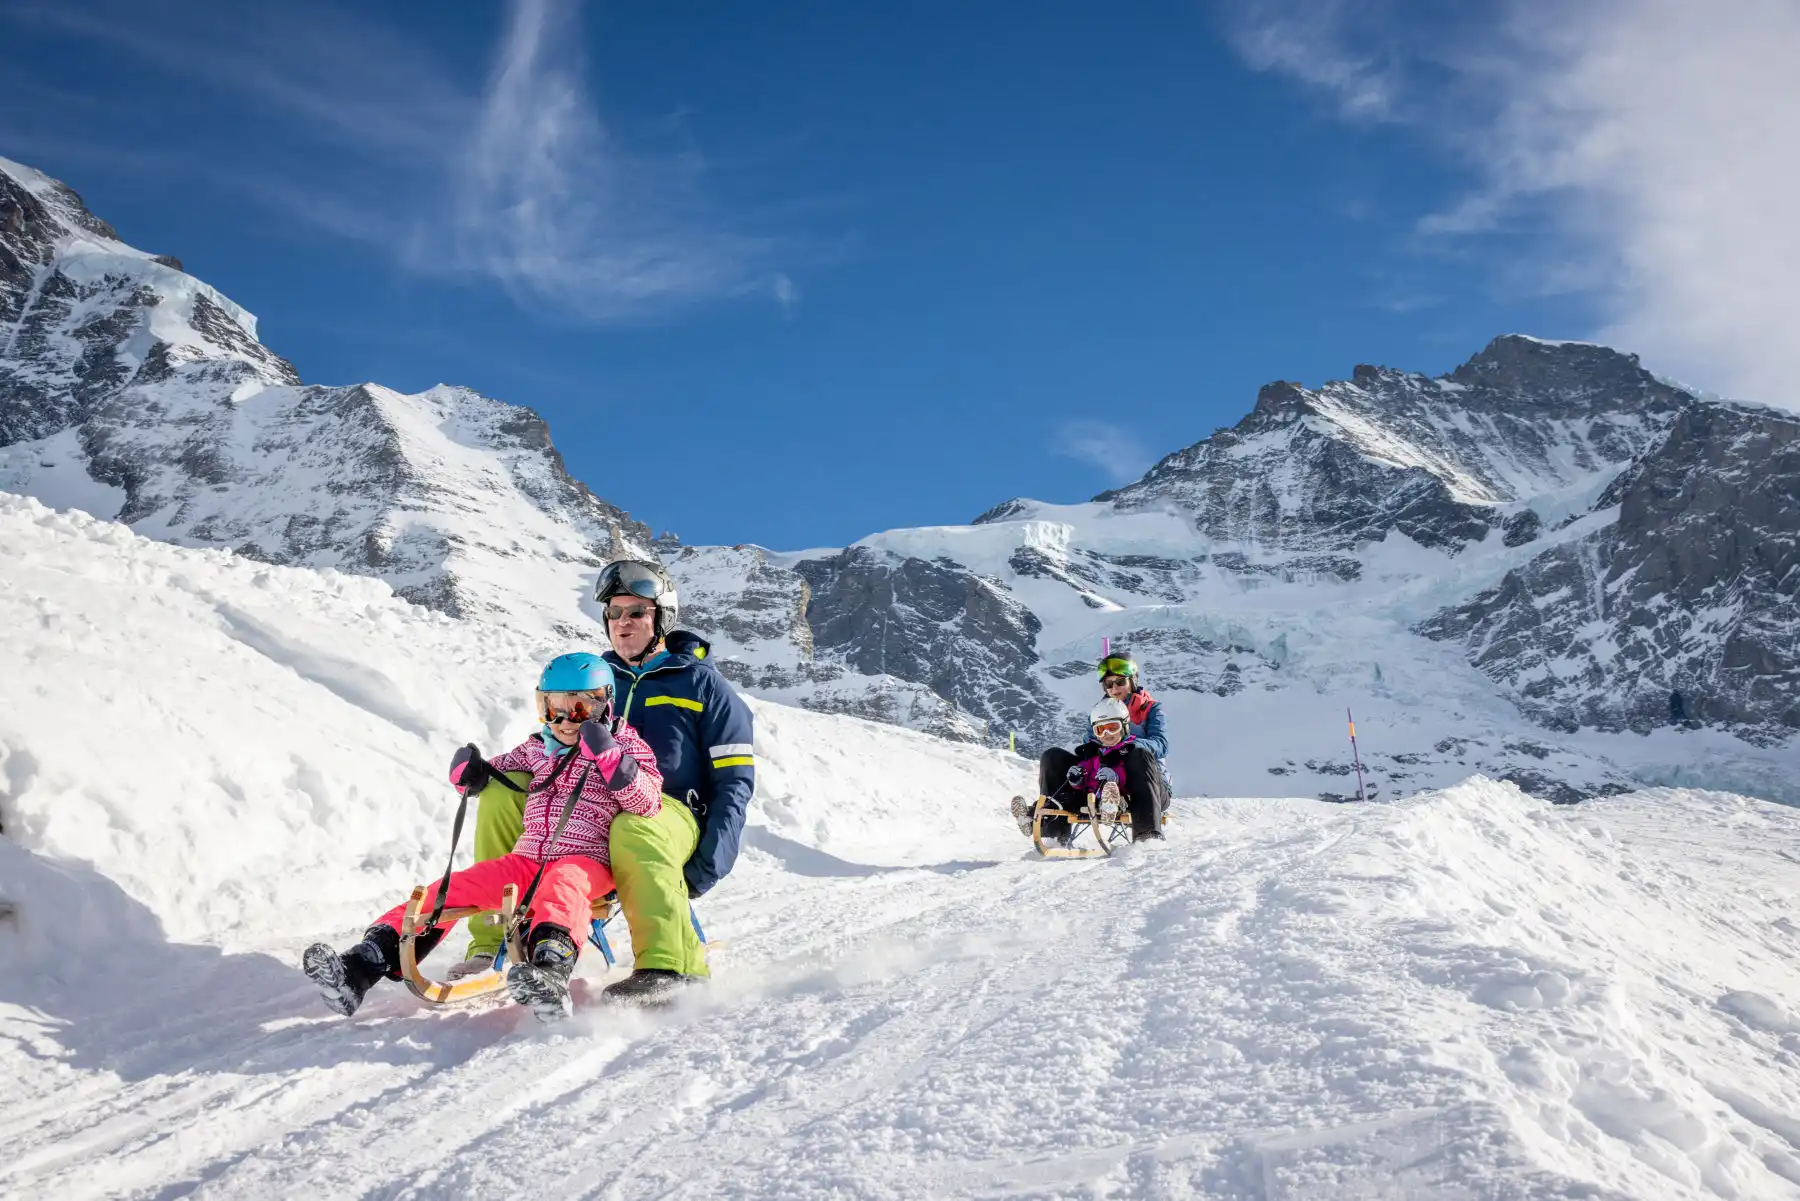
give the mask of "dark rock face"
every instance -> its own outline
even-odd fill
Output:
[[[802,561],[796,568],[811,588],[806,616],[816,651],[836,657],[861,675],[887,675],[924,684],[963,711],[985,720],[993,731],[1018,731],[1021,743],[1036,746],[1051,737],[1057,705],[1031,670],[1038,660],[1034,644],[1042,623],[998,581],[972,573],[954,561],[896,557],[864,547],[853,547],[830,559]]]
[[[176,347],[154,336],[151,317],[173,298],[150,283],[154,271],[170,270],[117,245],[115,253],[64,255],[59,248],[73,235],[117,243],[113,229],[87,212],[73,192],[54,183],[38,191],[0,170],[0,211],[16,215],[0,225],[0,325],[11,329],[0,340],[0,446],[46,437],[88,419],[97,407],[134,382],[170,379],[180,364],[194,364],[196,378],[233,385],[253,380],[298,384],[293,367],[261,346],[200,284],[183,290],[191,294],[192,316],[186,323],[198,334],[195,343]]]
[[[1800,418],[1766,409],[1696,402],[1677,418],[1663,442],[1605,497],[1618,505],[1618,521],[1593,535],[1546,551],[1467,604],[1445,610],[1419,627],[1428,638],[1461,640],[1474,664],[1513,693],[1527,713],[1555,728],[1649,729],[1670,725],[1720,725],[1756,742],[1780,742],[1800,727]]]

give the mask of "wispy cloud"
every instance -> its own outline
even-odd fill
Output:
[[[1228,10],[1226,31],[1235,49],[1253,69],[1285,73],[1328,94],[1347,118],[1369,121],[1392,119],[1397,97],[1395,65],[1378,44],[1359,43],[1355,5],[1349,0],[1242,0]]]
[[[688,145],[633,146],[605,126],[591,93],[575,0],[511,0],[486,83],[471,87],[415,39],[366,17],[318,3],[159,5],[100,0],[86,7],[24,4],[10,15],[39,29],[86,40],[180,75],[278,122],[279,135],[210,150],[210,173],[281,214],[332,235],[371,243],[415,274],[495,281],[520,303],[573,320],[607,322],[637,319],[694,303],[762,293],[788,312],[798,301],[798,288],[774,264],[787,246],[773,235],[748,233],[708,198],[706,161]]]
[[[731,231],[711,208],[703,192],[704,163],[692,152],[654,157],[629,153],[604,128],[588,92],[576,13],[567,0],[518,0],[472,133],[457,168],[450,232],[455,261],[498,279],[519,295],[540,297],[602,319],[624,317],[667,304],[760,291],[780,297],[782,277],[766,268],[771,243]]]
[[[1308,25],[1297,15],[1314,6],[1257,2],[1231,38],[1249,64],[1286,73],[1331,97],[1347,120],[1382,119],[1408,123],[1467,166],[1475,183],[1458,204],[1420,220],[1422,236],[1473,240],[1505,234],[1537,248],[1503,268],[1515,288],[1529,270],[1547,291],[1573,288],[1593,297],[1604,317],[1590,335],[1642,353],[1653,365],[1728,393],[1800,408],[1800,223],[1792,219],[1800,186],[1800,11],[1792,0],[1510,0],[1454,27],[1423,28],[1398,3],[1326,4]],[[1257,50],[1301,28],[1317,59]]]
[[[1156,458],[1142,438],[1115,424],[1083,419],[1067,419],[1053,427],[1052,450],[1056,455],[1093,465],[1111,485],[1119,486],[1133,482],[1144,474]]]

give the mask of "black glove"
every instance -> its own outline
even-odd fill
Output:
[[[454,752],[448,775],[451,783],[464,792],[470,794],[479,793],[493,778],[494,770],[480,755],[477,747],[472,742]]]
[[[1065,773],[1065,778],[1071,785],[1079,785],[1083,780],[1085,773],[1084,765],[1078,763],[1070,766]]]

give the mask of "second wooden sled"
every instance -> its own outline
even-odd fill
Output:
[[[1047,797],[1040,797],[1033,811],[1032,836],[1037,851],[1045,858],[1072,859],[1110,857],[1117,843],[1131,841],[1131,816],[1123,804],[1115,802],[1109,809],[1102,806],[1099,797],[1089,792],[1080,810],[1071,810]],[[1070,835],[1060,843],[1046,843],[1041,826],[1046,817],[1068,819]],[[1085,835],[1092,846],[1080,845]]]

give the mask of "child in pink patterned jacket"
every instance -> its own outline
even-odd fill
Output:
[[[593,901],[613,891],[607,832],[618,811],[654,817],[661,809],[661,776],[652,750],[628,723],[612,721],[613,681],[611,669],[600,656],[582,653],[560,656],[543,669],[536,694],[542,730],[489,763],[470,745],[455,753],[449,779],[467,794],[477,793],[495,772],[531,772],[523,831],[510,854],[450,874],[445,907],[498,908],[505,885],[516,884],[523,893],[542,866],[542,876],[531,902],[532,920],[526,962],[510,966],[506,983],[514,999],[548,1022],[570,1013],[569,982],[579,949],[575,931],[585,929]],[[303,969],[333,1009],[347,1017],[356,1011],[370,987],[380,978],[400,979],[399,932],[405,905],[382,914],[357,945],[340,954],[324,943],[314,944],[303,955]],[[421,959],[450,927],[445,923],[416,937],[415,951]],[[438,889],[433,887],[425,904],[436,905]]]

